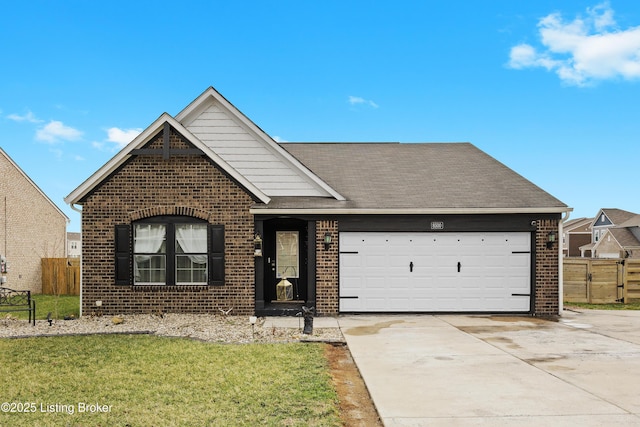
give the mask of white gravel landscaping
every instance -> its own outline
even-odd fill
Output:
[[[314,328],[313,334],[307,335],[302,333],[303,319],[290,318],[287,322],[270,322],[269,318],[258,318],[256,324],[252,326],[249,321],[249,317],[200,314],[169,314],[155,315],[87,316],[70,320],[53,320],[51,326],[47,320],[37,320],[35,327],[25,320],[19,320],[10,315],[0,318],[0,338],[17,337],[98,334],[132,334],[141,333],[172,337],[184,337],[208,342],[229,343],[259,343],[313,341],[345,342],[339,328]]]

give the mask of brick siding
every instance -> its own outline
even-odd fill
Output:
[[[338,314],[339,306],[339,253],[338,222],[334,220],[316,221],[316,239],[315,243],[316,249],[316,311],[318,315],[334,315]],[[331,233],[332,242],[329,248],[325,251],[324,241],[324,237],[327,232]]]
[[[254,274],[253,241],[254,222],[249,210],[254,203],[250,195],[203,156],[172,155],[168,161],[159,156],[146,154],[133,157],[88,196],[83,202],[82,228],[83,244],[82,272],[83,290],[82,299],[83,315],[95,312],[95,300],[102,300],[102,314],[183,312],[219,314],[221,310],[230,310],[233,315],[248,315],[254,313]],[[129,286],[115,285],[114,245],[115,241],[114,232],[115,226],[158,215],[183,215],[206,220],[209,224],[223,224],[225,228],[225,284],[221,286]],[[171,148],[185,148],[189,147],[179,134],[172,131],[170,139]],[[162,132],[144,147],[162,149]]]
[[[37,187],[6,157],[0,152],[0,253],[7,258],[9,269],[4,286],[14,289],[29,290],[36,294],[42,292],[42,258],[64,258],[66,254],[66,233],[67,219]]]
[[[535,300],[534,315],[543,317],[548,316],[555,316],[559,314],[559,262],[558,245],[562,243],[559,235],[556,241],[551,248],[547,248],[548,235],[551,230],[558,232],[559,220],[538,220],[536,232],[536,253],[535,258],[536,266],[535,289]]]

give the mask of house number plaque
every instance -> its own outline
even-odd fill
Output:
[[[442,221],[434,221],[432,222],[431,223],[431,230],[443,230],[444,228],[444,222]]]

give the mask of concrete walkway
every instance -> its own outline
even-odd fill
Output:
[[[339,317],[338,322],[354,359],[361,372],[385,426],[538,426],[542,425],[565,426],[640,426],[640,312],[586,311],[580,313],[567,311],[559,323],[524,317],[397,315],[356,315]]]

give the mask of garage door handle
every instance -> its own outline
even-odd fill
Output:
[[[409,266],[410,270],[410,272],[413,272],[413,266],[414,266],[413,262],[410,262]]]
[[[460,272],[461,270],[461,262],[458,262],[457,265],[457,271]]]

